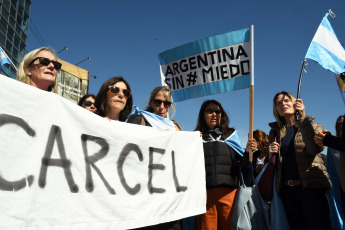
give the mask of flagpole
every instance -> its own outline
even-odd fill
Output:
[[[252,139],[253,137],[253,128],[254,108],[254,27],[252,24],[250,27],[250,31],[251,51],[251,57],[250,64],[251,80],[249,88],[249,133],[249,139]],[[252,162],[253,160],[253,156],[252,151],[253,150],[249,149],[249,161]]]
[[[307,62],[306,63],[306,59],[303,60],[303,61],[301,70],[299,80],[297,94],[297,99],[301,98],[300,97],[300,90],[302,78],[304,70],[304,68]],[[298,111],[296,111],[295,114],[297,120],[298,120],[298,116],[296,115],[298,115]]]

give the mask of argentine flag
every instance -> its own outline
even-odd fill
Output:
[[[140,115],[144,117],[152,127],[162,130],[165,130],[176,131],[176,129],[174,123],[170,119],[164,118],[153,113],[148,112],[143,110],[140,110],[137,105],[136,107],[134,104],[132,111],[129,115],[129,117],[135,115]]]
[[[252,44],[251,31],[249,27],[244,29],[238,30],[188,43],[161,53],[159,55],[160,68],[162,85],[167,85],[171,90],[173,101],[178,102],[194,98],[217,94],[247,88],[255,81],[252,78],[253,74],[250,65],[252,61]]]
[[[310,45],[305,58],[311,59],[319,63],[322,67],[331,71],[338,74],[345,72],[345,51],[344,49],[338,40],[334,31],[327,17],[328,17],[329,13],[326,13]]]
[[[10,60],[5,53],[1,47],[0,48],[0,67],[3,68],[1,67],[5,64],[11,64],[11,61]]]
[[[242,145],[239,135],[238,136],[236,129],[224,142],[234,149],[239,155],[243,156],[245,150]]]

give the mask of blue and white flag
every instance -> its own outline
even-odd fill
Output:
[[[167,130],[176,131],[176,129],[174,123],[169,119],[162,117],[150,112],[142,110],[139,109],[138,106],[133,106],[133,108],[131,114],[128,116],[139,115],[140,115],[144,117],[152,127],[162,130]]]
[[[251,69],[250,69],[252,58],[250,28],[239,30],[203,39],[183,45],[159,54],[159,58],[161,75],[162,85],[167,85],[171,90],[174,101],[177,102],[193,98],[222,93],[230,91],[248,88],[251,83]]]
[[[327,17],[328,17],[329,13],[326,13],[310,45],[305,58],[311,59],[319,63],[322,67],[331,71],[338,74],[345,72],[345,51],[344,49],[338,40],[336,35]]]
[[[9,58],[7,56],[3,49],[0,47],[0,67],[1,69],[3,65],[7,64],[11,64],[11,62]]]
[[[236,129],[225,141],[226,145],[227,144],[235,150],[239,155],[243,156],[245,150],[242,145],[239,135],[238,136]]]

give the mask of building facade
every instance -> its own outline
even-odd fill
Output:
[[[31,0],[0,0],[0,44],[3,49],[8,56],[12,61],[15,66],[18,66],[20,62],[26,53],[27,35],[28,35]],[[1,73],[6,75],[14,79],[16,75],[16,69],[11,65],[3,65]]]

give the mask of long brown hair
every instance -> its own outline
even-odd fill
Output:
[[[264,155],[267,148],[268,148],[269,144],[268,137],[266,133],[263,131],[258,129],[253,132],[253,137],[256,141],[258,145],[259,153],[260,151],[260,156]]]
[[[109,88],[108,87],[113,85],[117,83],[118,82],[123,82],[125,83],[128,90],[131,90],[129,85],[128,83],[123,77],[117,76],[118,77],[113,77],[104,82],[99,91],[96,97],[95,101],[95,105],[97,109],[96,115],[97,114],[103,117],[107,116],[106,115],[106,111],[107,95]],[[125,121],[132,110],[133,102],[132,94],[127,100],[125,107],[120,113],[119,117],[119,121]]]

